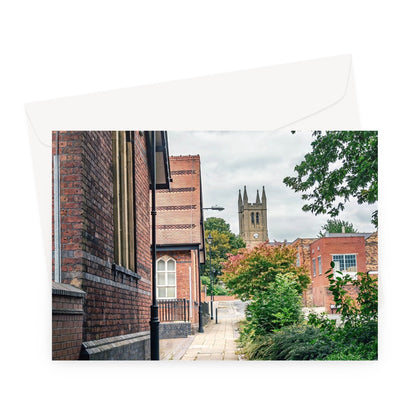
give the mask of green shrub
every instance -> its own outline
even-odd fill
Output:
[[[357,279],[337,273],[335,275],[330,271],[327,273],[330,284],[329,289],[333,294],[335,302],[339,307],[342,323],[340,327],[336,328],[333,322],[325,314],[318,316],[319,315],[310,314],[308,323],[318,328],[328,336],[335,345],[334,351],[325,359],[332,360],[376,360],[378,357],[378,289],[376,277],[365,273],[358,273]],[[359,289],[357,299],[353,299],[344,286],[348,283]]]
[[[250,333],[254,336],[264,335],[278,330],[283,327],[300,323],[303,318],[301,307],[301,298],[297,290],[297,284],[294,280],[283,274],[278,274],[268,286],[268,290],[264,291],[253,297],[252,301],[248,304],[246,312],[247,325],[245,331]]]
[[[320,360],[324,359],[334,351],[334,343],[329,339],[318,328],[306,325],[296,326],[286,327],[275,333],[255,338],[240,338],[241,342],[241,351],[247,359],[252,360]]]

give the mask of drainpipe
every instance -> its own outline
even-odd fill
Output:
[[[150,327],[151,349],[151,360],[159,360],[159,326],[158,307],[156,293],[156,133],[154,130],[151,134],[151,142],[150,140],[151,148],[151,169],[152,191],[152,208],[151,212],[152,218],[152,295],[151,316]]]
[[[191,319],[193,316],[192,298],[192,269],[190,265],[189,268],[189,315]]]
[[[54,187],[54,255],[54,281],[60,283],[61,281],[61,229],[60,206],[60,170],[59,147],[59,132],[56,132],[56,152],[53,157]]]
[[[204,333],[203,325],[202,312],[201,293],[201,272],[200,253],[200,249],[198,246],[198,272],[199,276],[198,283],[198,291],[199,299],[198,312],[199,318],[198,316],[199,322],[198,320],[199,324],[198,331],[200,333]]]

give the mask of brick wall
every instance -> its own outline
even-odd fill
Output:
[[[61,284],[53,282],[52,287],[52,359],[57,360],[63,359],[68,360],[75,360],[79,358],[81,349],[82,337],[83,309],[84,292],[70,285]]]
[[[310,244],[317,239],[311,238],[299,238],[290,244],[297,248],[297,257],[299,261],[299,266],[304,267],[308,272],[311,268],[311,259]],[[302,298],[304,306],[309,307],[313,306],[313,302],[312,281],[306,289],[302,294]]]
[[[328,279],[324,273],[331,268],[332,254],[356,254],[358,272],[366,272],[366,264],[365,241],[364,236],[355,236],[353,237],[326,237],[318,239],[310,244],[310,254],[311,258],[310,267],[310,274],[312,281],[311,287],[312,293],[312,300],[313,306],[322,307],[326,307],[326,312],[331,313],[330,305],[334,303],[332,293],[328,290],[329,284]],[[347,286],[346,289],[355,297],[357,293],[353,286]],[[312,263],[312,259],[316,259],[316,276],[313,276]],[[319,274],[318,267],[318,257],[321,256],[322,267],[321,267],[323,273]]]
[[[158,244],[201,244],[202,249],[203,240],[201,222],[201,190],[200,167],[200,160],[199,155],[190,155],[188,156],[170,156],[171,178],[172,176],[171,190],[157,190],[157,238]]]
[[[376,232],[366,239],[365,243],[366,259],[367,271],[372,272],[378,272],[378,232]]]
[[[86,294],[84,306],[83,341],[90,341],[149,331],[151,294],[150,268],[151,270],[149,184],[145,139],[137,131],[134,136],[134,171],[136,234],[136,273],[114,266],[114,248],[112,135],[110,131],[88,132],[59,131],[59,149],[61,169],[61,213],[62,281],[84,290]],[[53,154],[57,149],[57,133],[53,133]]]

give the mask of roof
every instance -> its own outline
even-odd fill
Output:
[[[200,159],[199,155],[189,155],[185,156],[169,156],[170,168],[170,172],[172,180],[170,190],[158,190],[156,193],[156,209],[157,213],[156,220],[156,239],[157,245],[193,245],[198,244],[202,250],[203,246],[203,227],[200,166]]]
[[[358,237],[362,236],[366,239],[372,235],[374,233],[328,233],[326,234],[325,234],[324,238],[341,237]]]
[[[167,132],[165,131],[156,131],[152,132],[146,131],[144,133],[146,141],[147,158],[149,162],[150,181],[152,181],[153,161],[153,148],[155,151],[155,157],[156,167],[155,171],[156,177],[156,189],[169,189],[170,185],[170,177],[169,154]]]

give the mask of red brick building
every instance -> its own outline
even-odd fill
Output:
[[[335,265],[334,270],[349,274],[353,276],[360,272],[364,272],[377,273],[378,267],[377,250],[378,238],[377,233],[350,233],[328,234],[322,238],[310,239],[298,239],[290,244],[298,246],[298,252],[297,265],[304,266],[310,271],[311,281],[310,286],[304,294],[304,300],[305,306],[312,307],[324,307],[326,312],[330,313],[335,312],[333,296],[328,289],[329,285],[328,279],[325,273],[331,269],[331,262],[334,261]],[[355,297],[356,293],[356,288],[351,285],[347,285],[347,288]]]
[[[161,321],[170,321],[187,320],[192,324],[193,330],[197,327],[199,320],[198,307],[200,300],[200,264],[205,263],[205,253],[200,162],[199,154],[195,156],[170,156],[170,162],[171,176],[172,180],[170,190],[158,190],[156,200],[157,212],[157,292]],[[163,313],[164,305],[181,308],[183,304],[187,310],[188,316],[168,316],[169,312]],[[166,337],[178,335],[171,331]],[[182,332],[182,336],[187,334]]]
[[[290,244],[297,247],[297,251],[296,264],[298,266],[304,266],[306,270],[310,270],[311,266],[311,261],[310,244],[316,239],[312,238],[298,238]],[[305,306],[312,306],[313,302],[312,295],[312,290],[307,290],[303,292],[303,301]]]
[[[52,359],[150,359],[150,334],[149,330],[151,295],[151,279],[150,174],[150,134],[136,131],[80,131],[62,131],[53,133],[53,227],[52,346]],[[156,161],[157,187],[167,189],[169,185],[169,164],[166,132],[156,132],[157,156]]]

